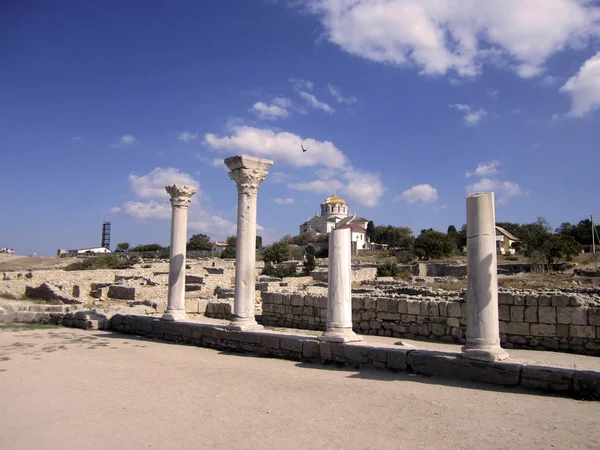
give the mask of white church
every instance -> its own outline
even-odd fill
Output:
[[[334,194],[326,199],[321,205],[321,214],[316,213],[314,217],[310,218],[299,226],[300,235],[307,232],[313,232],[318,235],[323,234],[327,234],[334,229],[347,228],[351,229],[351,234],[352,246],[354,250],[370,248],[370,242],[367,236],[366,231],[368,220],[362,217],[357,217],[356,214],[348,216],[348,204],[341,198],[336,195],[334,190]]]

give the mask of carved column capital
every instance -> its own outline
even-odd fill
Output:
[[[192,186],[177,184],[169,185],[164,187],[171,197],[170,202],[173,207],[183,207],[188,208],[191,201],[191,197],[197,192],[197,188]]]
[[[256,195],[258,190],[259,185],[266,177],[268,173],[266,170],[242,168],[229,171],[229,178],[235,181],[238,189],[238,193],[252,195]]]

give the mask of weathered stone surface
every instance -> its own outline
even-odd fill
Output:
[[[531,336],[556,336],[556,325],[546,324],[531,324]]]
[[[556,308],[552,307],[540,306],[538,309],[539,322],[547,324],[556,324]]]
[[[412,350],[397,349],[392,350],[387,350],[387,356],[386,360],[387,368],[391,370],[403,371],[407,369],[407,354]]]
[[[111,285],[108,290],[107,296],[112,299],[131,300],[136,300],[136,288],[134,287],[115,285]]]
[[[570,325],[570,336],[577,338],[592,338],[592,339],[596,337],[596,328],[592,326]]]
[[[521,375],[521,385],[530,388],[538,388],[555,392],[560,391],[568,391],[571,387],[574,371],[569,369],[532,366],[525,365],[522,370]]]
[[[523,322],[524,320],[524,313],[525,307],[523,306],[516,306],[512,305],[514,306],[510,306],[511,320],[513,322]]]
[[[433,376],[438,376],[471,380],[472,381],[483,381],[488,383],[506,385],[516,385],[519,381],[520,365],[508,363],[495,363],[464,359],[458,354],[451,354],[420,350],[411,351],[407,356],[407,365],[416,373]]]

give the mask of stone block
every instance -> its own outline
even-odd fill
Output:
[[[596,327],[592,326],[572,325],[570,327],[570,337],[579,338],[585,338],[596,339]]]
[[[295,294],[291,296],[291,306],[297,307],[298,306],[303,306],[304,304],[304,299],[302,295],[300,294]]]
[[[318,308],[327,308],[328,299],[327,296],[321,296],[317,298],[317,304]]]
[[[504,305],[510,305],[514,304],[514,299],[512,294],[507,292],[499,292],[498,296],[498,300],[499,304]]]
[[[527,295],[526,299],[525,300],[525,305],[528,306],[537,306],[538,304],[538,296],[536,295]]]
[[[572,306],[584,306],[587,304],[586,303],[582,298],[575,296],[569,296],[569,304]]]
[[[530,323],[534,323],[538,322],[538,307],[536,306],[526,306],[524,312],[524,321]]]
[[[600,308],[595,307],[593,308],[588,308],[588,324],[594,326],[600,326]]]
[[[364,309],[364,299],[360,297],[353,297],[352,300],[352,308],[353,310],[357,310]]]
[[[420,303],[422,302],[411,300],[407,300],[407,310],[408,314],[415,315],[419,315],[420,313]]]
[[[431,332],[436,336],[442,336],[446,334],[445,331],[445,327],[439,324],[432,324],[431,327]]]
[[[312,360],[316,360],[320,359],[321,355],[318,340],[304,339],[302,342],[302,355],[304,359]]]
[[[379,298],[375,300],[376,311],[379,312],[387,312],[388,310],[388,300],[384,298]]]
[[[578,371],[574,371],[572,385],[573,391],[576,396],[588,400],[593,398],[597,399],[600,398],[600,372],[594,371]]]
[[[369,310],[375,310],[376,308],[376,300],[372,298],[367,297],[365,298],[364,299],[364,309]]]
[[[569,306],[569,296],[565,295],[556,295],[552,296],[552,306],[557,307],[562,307]]]
[[[531,336],[556,336],[556,325],[552,324],[531,324]]]
[[[384,367],[387,361],[387,350],[386,348],[374,347],[369,347],[368,350],[368,356],[369,360],[373,363],[379,362],[384,364]]]
[[[532,366],[525,365],[522,370],[521,375],[521,385],[528,388],[539,388],[547,391],[560,392],[569,390],[573,379],[574,371],[569,369]]]
[[[525,307],[523,306],[518,306],[512,305],[514,306],[510,306],[511,323],[512,322],[523,322],[524,320],[524,311]]]
[[[538,305],[541,306],[551,306],[552,304],[552,296],[546,295],[539,295],[538,298]]]
[[[397,349],[387,350],[387,358],[386,362],[388,370],[401,371],[406,370],[407,366],[407,355],[411,350]]]
[[[507,321],[507,322],[511,320],[510,313],[510,306],[508,305],[502,305],[504,304],[500,305],[498,310],[499,312],[499,320],[503,321]]]
[[[551,324],[556,324],[556,308],[552,307],[542,306],[538,306],[538,317],[540,323]]]
[[[526,297],[522,295],[515,295],[513,298],[513,304],[519,306],[524,306],[526,301]]]
[[[281,337],[280,335],[272,334],[263,334],[261,337],[261,346],[262,346],[269,349],[279,349],[280,347],[280,341]]]
[[[572,323],[576,325],[587,325],[588,323],[588,312],[587,308],[578,307],[574,307],[572,311]]]
[[[442,301],[440,301],[439,303],[438,301],[439,315],[443,317],[447,317],[448,315],[448,302]]]
[[[399,321],[401,317],[401,315],[396,313],[380,312],[378,313],[377,314],[377,318],[382,320],[389,321]]]
[[[511,335],[522,335],[526,336],[530,335],[530,324],[525,322],[519,322],[515,323],[511,322],[500,322],[500,333]]]
[[[108,290],[107,296],[112,299],[131,300],[135,300],[136,288],[127,286],[111,285]]]
[[[458,328],[459,326],[460,328],[460,319],[458,318],[449,318],[447,319],[446,320],[446,324],[449,326]]]
[[[398,311],[398,313],[402,314],[406,314],[408,313],[407,300],[405,299],[399,299],[397,303]]]
[[[387,304],[388,312],[391,313],[398,314],[398,300],[392,298],[387,300]]]
[[[448,305],[448,317],[458,317],[458,318],[462,317],[461,302],[455,302],[457,301],[453,302],[449,302]]]
[[[557,331],[556,336],[559,337],[569,337],[569,325],[563,324],[558,324],[557,327]]]
[[[368,363],[369,359],[369,347],[360,345],[346,344],[344,347],[344,358],[350,365],[357,366]]]
[[[440,314],[438,303],[439,302],[434,301],[430,301],[427,305],[428,309],[428,315],[433,316],[439,316]]]
[[[516,364],[501,362],[488,362],[464,359],[458,354],[451,354],[432,351],[420,350],[413,350],[407,356],[407,364],[415,373],[432,376],[437,376],[462,379],[504,385],[517,385],[519,381],[520,364]]]

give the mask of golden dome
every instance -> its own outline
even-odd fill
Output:
[[[343,199],[339,197],[334,193],[334,195],[331,196],[326,199],[323,203],[324,204],[346,204],[346,203]]]

